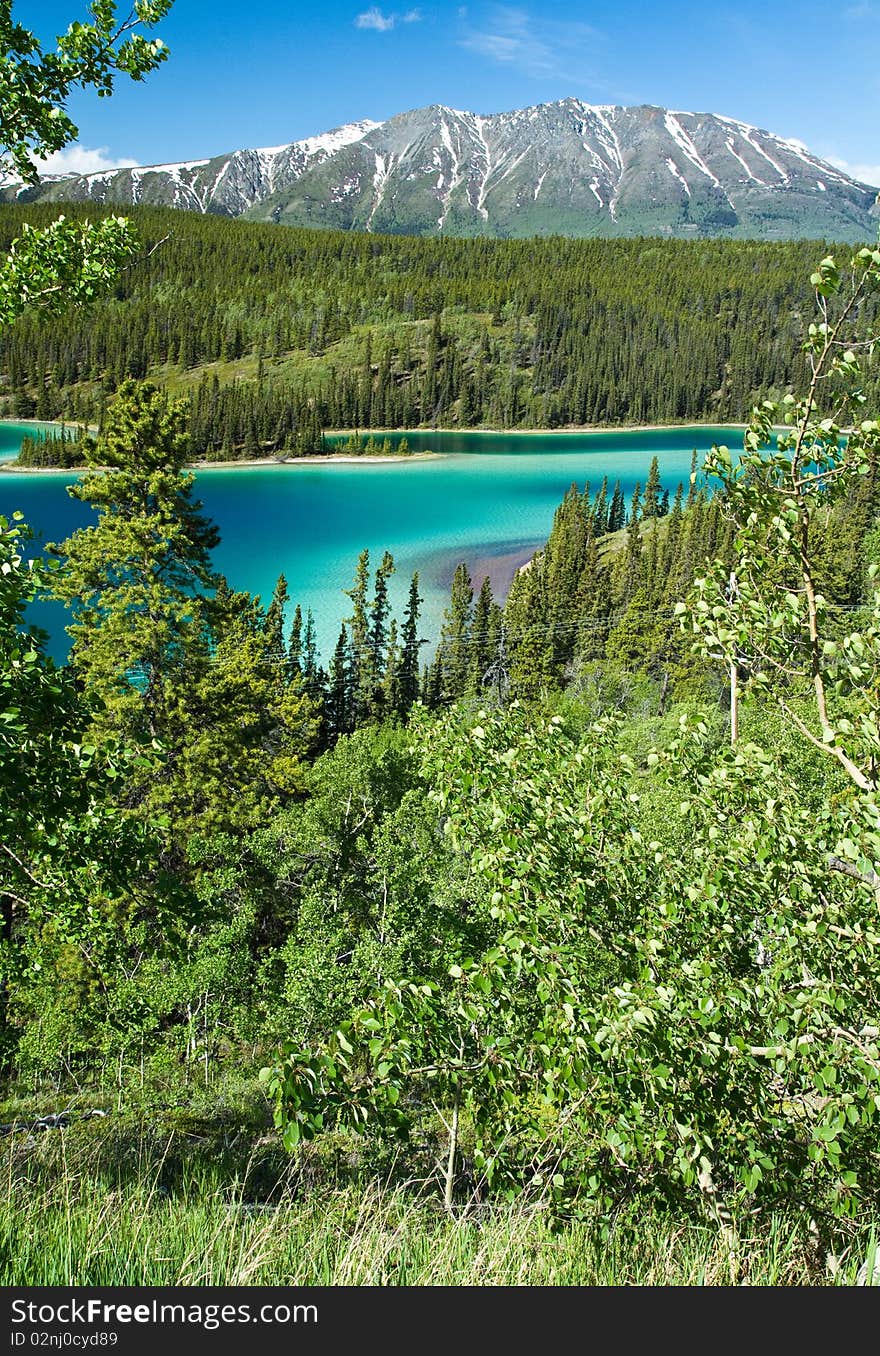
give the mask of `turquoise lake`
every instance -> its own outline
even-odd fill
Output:
[[[742,430],[729,427],[687,426],[670,429],[585,433],[406,433],[412,449],[443,454],[431,459],[394,462],[301,464],[199,471],[195,494],[222,533],[214,561],[233,586],[261,596],[267,603],[279,572],[286,574],[292,599],[313,610],[322,654],[328,658],[349,603],[342,590],[350,586],[358,553],[366,546],[375,565],[386,548],[393,553],[397,569],[392,582],[392,601],[401,617],[412,572],[418,568],[423,598],[423,634],[436,637],[455,566],[462,560],[468,563],[477,586],[488,573],[498,594],[505,591],[514,570],[547,538],[558,503],[571,483],[596,490],[607,475],[610,489],[619,478],[628,502],[637,481],[644,483],[652,457],[658,455],[663,484],[673,496],[678,482],[687,482],[693,449],[702,457],[716,441],[741,446]],[[67,496],[65,475],[1,473],[0,513],[21,509],[41,541],[57,541],[93,519],[89,510]],[[56,657],[66,652],[62,607],[42,607],[39,621],[50,630]],[[29,426],[0,424],[0,459],[11,460]]]

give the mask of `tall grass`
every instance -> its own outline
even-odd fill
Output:
[[[853,1284],[860,1265],[873,1254],[875,1236],[867,1223],[829,1253],[805,1218],[776,1218],[730,1233],[713,1225],[632,1210],[611,1223],[599,1220],[555,1221],[539,1200],[490,1206],[464,1203],[454,1217],[443,1211],[435,1197],[411,1184],[340,1184],[281,1159],[271,1136],[250,1142],[246,1157],[193,1131],[120,1130],[102,1125],[48,1132],[38,1138],[8,1137],[0,1199],[0,1284],[42,1286],[361,1285],[408,1286],[780,1285]]]

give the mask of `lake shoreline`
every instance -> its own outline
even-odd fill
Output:
[[[401,454],[377,455],[336,454],[278,458],[273,457],[256,459],[187,462],[184,469],[195,471],[206,470],[234,470],[333,463],[340,464],[377,464],[432,460],[444,454],[427,451]],[[103,470],[108,468],[80,466],[66,468],[60,467],[21,467],[15,462],[0,463],[0,473],[23,475],[77,475],[90,470]]]
[[[187,463],[187,467],[192,470],[207,469],[211,470],[249,468],[266,466],[309,465],[329,463],[359,464],[363,463],[376,464],[430,460],[444,455],[431,451],[397,454],[353,454],[335,453],[293,457],[274,457],[248,460],[202,461]]]
[[[346,437],[356,434],[366,437],[380,435],[398,435],[402,436],[439,434],[544,437],[553,435],[610,434],[634,432],[672,432],[687,428],[719,428],[745,430],[748,426],[743,423],[725,421],[720,423],[693,421],[683,421],[675,424],[568,425],[544,428],[502,428],[446,426],[415,427],[406,429],[382,428],[362,430],[340,429],[328,429],[323,431],[326,437]]]
[[[479,435],[529,438],[536,437],[631,433],[664,433],[686,428],[703,429],[719,428],[745,430],[746,424],[679,423],[658,425],[568,426],[553,428],[522,429],[445,427],[396,429],[390,428],[363,430],[340,429],[326,430],[325,436],[335,438],[357,436],[393,435],[404,437],[411,435]],[[306,456],[271,456],[238,460],[202,460],[185,463],[188,470],[241,470],[268,467],[332,464],[364,464],[375,465],[431,460],[452,454],[427,450],[396,454],[359,454],[336,452]],[[22,475],[73,475],[83,473],[88,467],[20,467],[14,462],[2,462],[0,472]],[[0,423],[45,425],[52,422],[30,419],[8,419]]]

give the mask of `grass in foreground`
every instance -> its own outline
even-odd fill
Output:
[[[631,1210],[610,1223],[597,1220],[555,1221],[539,1201],[492,1205],[463,1204],[454,1218],[446,1215],[433,1194],[417,1184],[332,1184],[326,1171],[306,1162],[296,1167],[282,1157],[272,1136],[217,1140],[193,1126],[163,1130],[102,1124],[79,1124],[35,1137],[8,1136],[0,1195],[0,1284],[33,1286],[372,1285],[394,1286],[797,1285],[853,1284],[864,1260],[873,1268],[875,1230],[868,1221],[845,1237],[821,1241],[807,1216],[778,1217],[727,1233],[712,1224]]]

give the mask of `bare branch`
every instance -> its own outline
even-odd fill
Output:
[[[784,701],[780,700],[780,707],[796,726],[800,732],[816,747],[838,761],[858,788],[863,791],[869,792],[875,790],[875,782],[862,771],[833,740],[826,742],[816,736],[801,719]],[[830,724],[827,728],[831,730]]]

